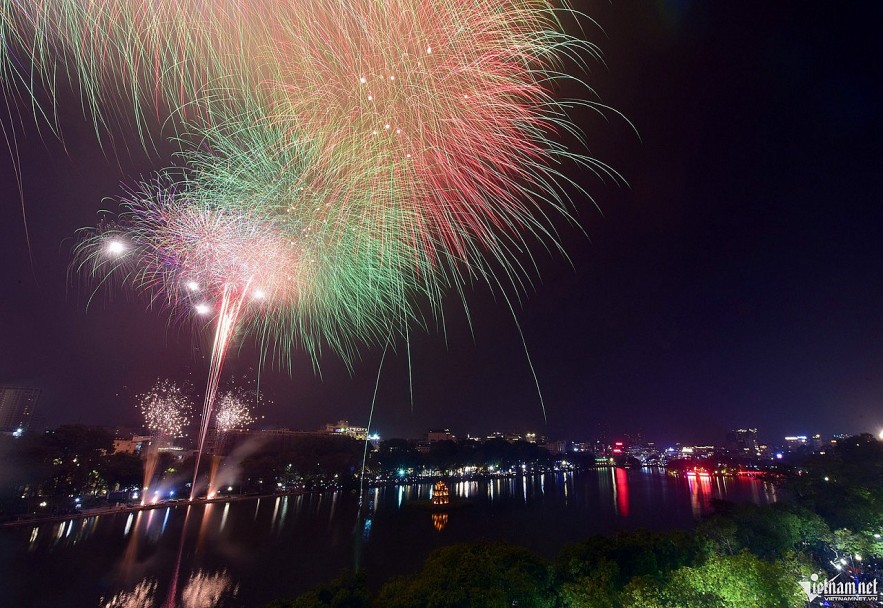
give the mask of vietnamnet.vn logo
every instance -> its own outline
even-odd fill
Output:
[[[809,603],[819,598],[826,601],[847,602],[875,602],[879,600],[878,582],[876,579],[871,581],[839,580],[841,573],[828,580],[819,580],[818,574],[812,574],[809,581],[800,582],[799,584],[806,594]]]

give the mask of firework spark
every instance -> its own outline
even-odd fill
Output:
[[[222,434],[231,431],[245,428],[255,420],[251,413],[251,398],[242,388],[223,392],[219,397],[216,409],[215,422],[218,433]]]
[[[157,381],[150,391],[139,396],[139,406],[144,418],[146,427],[155,437],[157,443],[182,436],[189,421],[188,416],[192,408],[192,403],[179,386],[167,379]]]

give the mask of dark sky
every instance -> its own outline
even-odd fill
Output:
[[[452,297],[449,303],[447,340],[437,333],[412,335],[413,408],[409,396],[407,357],[401,343],[384,364],[374,425],[383,436],[417,436],[430,427],[449,427],[458,434],[532,430],[556,438],[578,439],[638,431],[660,442],[721,442],[728,427],[757,426],[763,439],[774,442],[786,434],[875,431],[883,427],[883,164],[878,27],[881,17],[875,3],[741,2],[578,2],[604,30],[587,28],[587,36],[601,47],[607,65],[594,65],[588,79],[605,102],[633,122],[641,138],[616,114],[579,116],[593,155],[623,174],[627,187],[573,173],[596,198],[575,201],[585,233],[564,226],[561,236],[573,263],[537,251],[541,276],[517,313],[545,397],[548,419],[545,423],[516,327],[505,305],[480,288],[470,294],[474,336]],[[97,209],[110,207],[121,182],[165,165],[163,154],[141,155],[131,134],[117,134],[118,152],[104,152],[71,96],[63,112],[64,145],[26,115],[18,124],[20,157],[33,260],[29,258],[12,161],[5,149],[0,164],[3,201],[0,205],[0,382],[40,386],[45,423],[138,424],[133,395],[147,389],[157,377],[188,378],[200,388],[207,368],[203,348],[186,330],[170,329],[163,314],[120,296],[87,309],[83,292],[66,274],[75,229],[95,224]],[[308,429],[342,418],[366,423],[381,350],[368,348],[351,376],[335,358],[322,359],[322,378],[296,353],[292,372],[264,369],[262,383],[274,404],[263,409],[264,423]],[[254,375],[256,349],[247,342],[228,364],[229,373]]]

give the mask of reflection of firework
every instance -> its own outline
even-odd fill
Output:
[[[224,601],[237,597],[239,590],[239,585],[234,582],[226,570],[212,574],[201,570],[193,572],[181,593],[180,604],[183,608],[213,608],[221,605]],[[121,591],[108,600],[101,598],[102,608],[148,608],[156,605],[156,591],[159,584],[154,579],[146,578],[137,584],[131,592]],[[177,598],[171,597],[172,603]]]
[[[145,426],[159,439],[168,439],[182,436],[189,421],[188,415],[192,409],[192,402],[183,392],[180,387],[169,380],[158,380],[150,391],[139,396],[139,405],[145,421]]]
[[[220,605],[222,599],[226,597],[233,598],[238,594],[239,586],[233,582],[226,570],[214,574],[210,574],[202,570],[198,570],[192,574],[181,594],[181,604],[183,608],[210,608]]]
[[[234,430],[245,428],[255,420],[251,414],[250,397],[243,389],[234,389],[223,393],[219,396],[216,408],[216,428],[219,433],[224,433]]]
[[[141,608],[150,607],[155,605],[155,595],[158,584],[155,580],[147,578],[138,583],[131,592],[121,591],[105,602],[104,598],[101,599],[103,608]]]

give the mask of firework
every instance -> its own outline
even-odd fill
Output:
[[[251,411],[250,397],[243,389],[233,389],[222,393],[218,398],[216,409],[215,422],[218,432],[222,434],[234,430],[245,428],[254,421]]]
[[[413,314],[408,306],[399,305],[408,282],[437,302],[438,285],[458,288],[478,277],[494,286],[499,275],[519,288],[529,281],[531,239],[557,248],[552,215],[569,217],[559,165],[563,161],[583,162],[603,171],[605,167],[567,150],[559,141],[561,133],[577,133],[565,112],[571,102],[557,102],[552,93],[563,59],[597,54],[593,45],[565,34],[558,18],[573,12],[543,0],[431,0],[361,0],[343,5],[337,0],[257,0],[248,3],[39,0],[30,4],[1,0],[9,51],[29,56],[38,73],[53,83],[60,64],[77,76],[88,103],[99,116],[105,107],[131,102],[138,120],[150,105],[161,115],[179,114],[204,141],[185,157],[199,174],[188,196],[212,199],[203,208],[271,207],[259,214],[275,216],[287,205],[291,221],[282,223],[283,241],[296,241],[309,265],[323,254],[327,289],[315,296],[336,320],[348,316],[351,306],[330,307],[343,283],[382,273],[398,278],[372,289],[375,295],[386,289],[383,313],[393,312],[399,323]],[[335,350],[348,350],[355,341],[316,319],[325,317],[316,307],[299,306],[310,318],[285,310],[267,323],[290,326],[315,349],[330,334]],[[389,334],[365,318],[355,318],[343,324],[363,328],[361,334]],[[7,54],[7,72],[15,73],[14,55]],[[280,352],[296,345],[282,338]],[[268,331],[275,340],[286,332]]]
[[[83,93],[97,114],[113,100],[130,100],[138,118],[149,104],[182,110],[199,146],[183,155],[190,172],[186,193],[163,187],[137,193],[133,211],[150,199],[142,222],[145,231],[179,238],[181,229],[151,224],[158,200],[175,199],[160,215],[177,215],[182,229],[196,228],[191,237],[221,230],[216,224],[245,220],[250,229],[273,224],[272,235],[259,245],[274,248],[263,268],[273,269],[274,303],[298,301],[296,306],[276,305],[255,329],[285,353],[303,343],[314,354],[326,340],[333,350],[351,352],[355,344],[386,339],[391,329],[415,320],[414,307],[406,303],[414,291],[428,297],[435,312],[442,291],[462,288],[477,278],[496,288],[500,278],[519,289],[530,280],[530,240],[557,248],[552,215],[569,217],[558,165],[565,160],[592,162],[563,148],[558,136],[577,132],[566,116],[567,102],[557,102],[552,94],[563,58],[597,53],[593,45],[564,34],[558,16],[573,14],[544,0],[469,1],[361,0],[343,5],[338,0],[258,0],[249,3],[40,0],[30,4],[1,0],[9,48],[29,56],[38,73],[52,80],[59,64],[78,75]],[[245,286],[266,293],[242,249],[223,251],[174,242],[154,246],[155,251],[187,251],[181,261],[142,264],[139,288],[176,303],[179,280],[195,286],[212,285],[215,302],[237,301]],[[212,311],[209,301],[194,304],[204,316]]]
[[[33,87],[15,57],[22,53],[51,88],[60,67],[74,73],[98,126],[109,109],[130,105],[139,128],[148,124],[145,108],[153,108],[157,119],[173,117],[183,145],[182,166],[128,191],[120,216],[89,235],[78,248],[76,267],[102,282],[119,279],[181,319],[193,318],[213,329],[212,351],[200,432],[201,453],[228,348],[235,337],[249,332],[284,358],[296,350],[308,352],[315,363],[325,348],[352,360],[360,345],[386,343],[412,326],[441,316],[442,294],[454,290],[462,298],[471,282],[484,281],[493,289],[522,288],[531,280],[531,246],[536,242],[558,249],[554,218],[570,218],[566,192],[581,189],[564,177],[559,165],[572,161],[609,174],[607,167],[566,149],[560,137],[581,137],[565,112],[574,103],[602,109],[590,101],[561,102],[553,95],[565,58],[578,64],[596,48],[564,33],[558,17],[574,13],[543,0],[308,0],[256,0],[248,3],[39,0],[31,4],[0,0],[6,46],[5,73]]]
[[[274,145],[283,135],[277,130],[263,128],[253,120],[236,123],[232,119],[224,126],[205,131],[199,145],[184,155],[188,170],[169,172],[133,187],[121,201],[122,213],[93,230],[85,230],[75,253],[74,273],[98,284],[122,284],[145,296],[152,304],[169,308],[175,319],[195,319],[201,326],[213,321],[222,347],[238,330],[256,335],[284,360],[294,351],[307,352],[316,363],[323,348],[329,348],[350,362],[361,344],[379,344],[412,323],[424,324],[418,307],[427,300],[431,311],[439,310],[443,291],[456,282],[422,252],[413,250],[402,236],[405,227],[390,230],[394,222],[405,223],[391,208],[386,222],[376,228],[360,222],[371,202],[356,191],[341,199],[309,182],[310,172],[315,163],[308,143],[275,151]]]
[[[157,442],[183,436],[184,430],[188,423],[188,415],[192,409],[192,403],[179,386],[168,380],[158,380],[149,392],[139,395],[139,406],[144,418],[146,427],[156,438]]]
[[[604,166],[567,150],[559,141],[563,133],[577,134],[565,111],[574,103],[603,108],[589,101],[557,101],[553,95],[555,81],[573,78],[561,72],[562,59],[571,57],[577,65],[598,51],[591,44],[565,34],[558,18],[573,12],[543,0],[431,0],[360,0],[344,5],[337,0],[258,0],[240,3],[109,0],[100,3],[71,0],[38,0],[32,3],[0,0],[7,48],[6,73],[32,83],[15,58],[24,53],[48,83],[56,82],[60,64],[82,82],[80,89],[98,118],[110,107],[130,104],[140,125],[146,108],[153,106],[160,120],[176,114],[200,129],[221,125],[252,107],[260,108],[262,127],[283,132],[270,153],[285,154],[308,138],[315,152],[308,184],[343,202],[353,193],[371,203],[351,210],[347,225],[367,226],[386,234],[398,230],[411,249],[432,259],[448,256],[471,261],[482,255],[509,260],[515,250],[525,251],[524,233],[550,238],[549,212],[566,212],[559,163],[573,160],[607,172]]]
[[[191,176],[175,181],[168,176],[143,183],[130,191],[118,218],[87,234],[77,249],[77,269],[86,270],[101,283],[115,278],[147,296],[152,303],[169,307],[175,316],[213,323],[212,351],[199,435],[200,455],[212,415],[220,377],[231,341],[240,330],[258,331],[262,339],[287,347],[300,344],[317,359],[322,343],[348,357],[357,342],[379,341],[414,315],[410,298],[418,290],[408,282],[418,277],[399,268],[400,255],[393,255],[394,239],[355,231],[316,212],[314,196],[287,189],[280,194],[259,194],[256,188],[266,188],[266,173],[251,181],[239,176],[238,185],[249,195],[226,200],[224,192],[207,185],[220,183],[220,159],[235,157],[212,155],[214,172],[194,161]],[[296,173],[290,165],[285,175]]]

